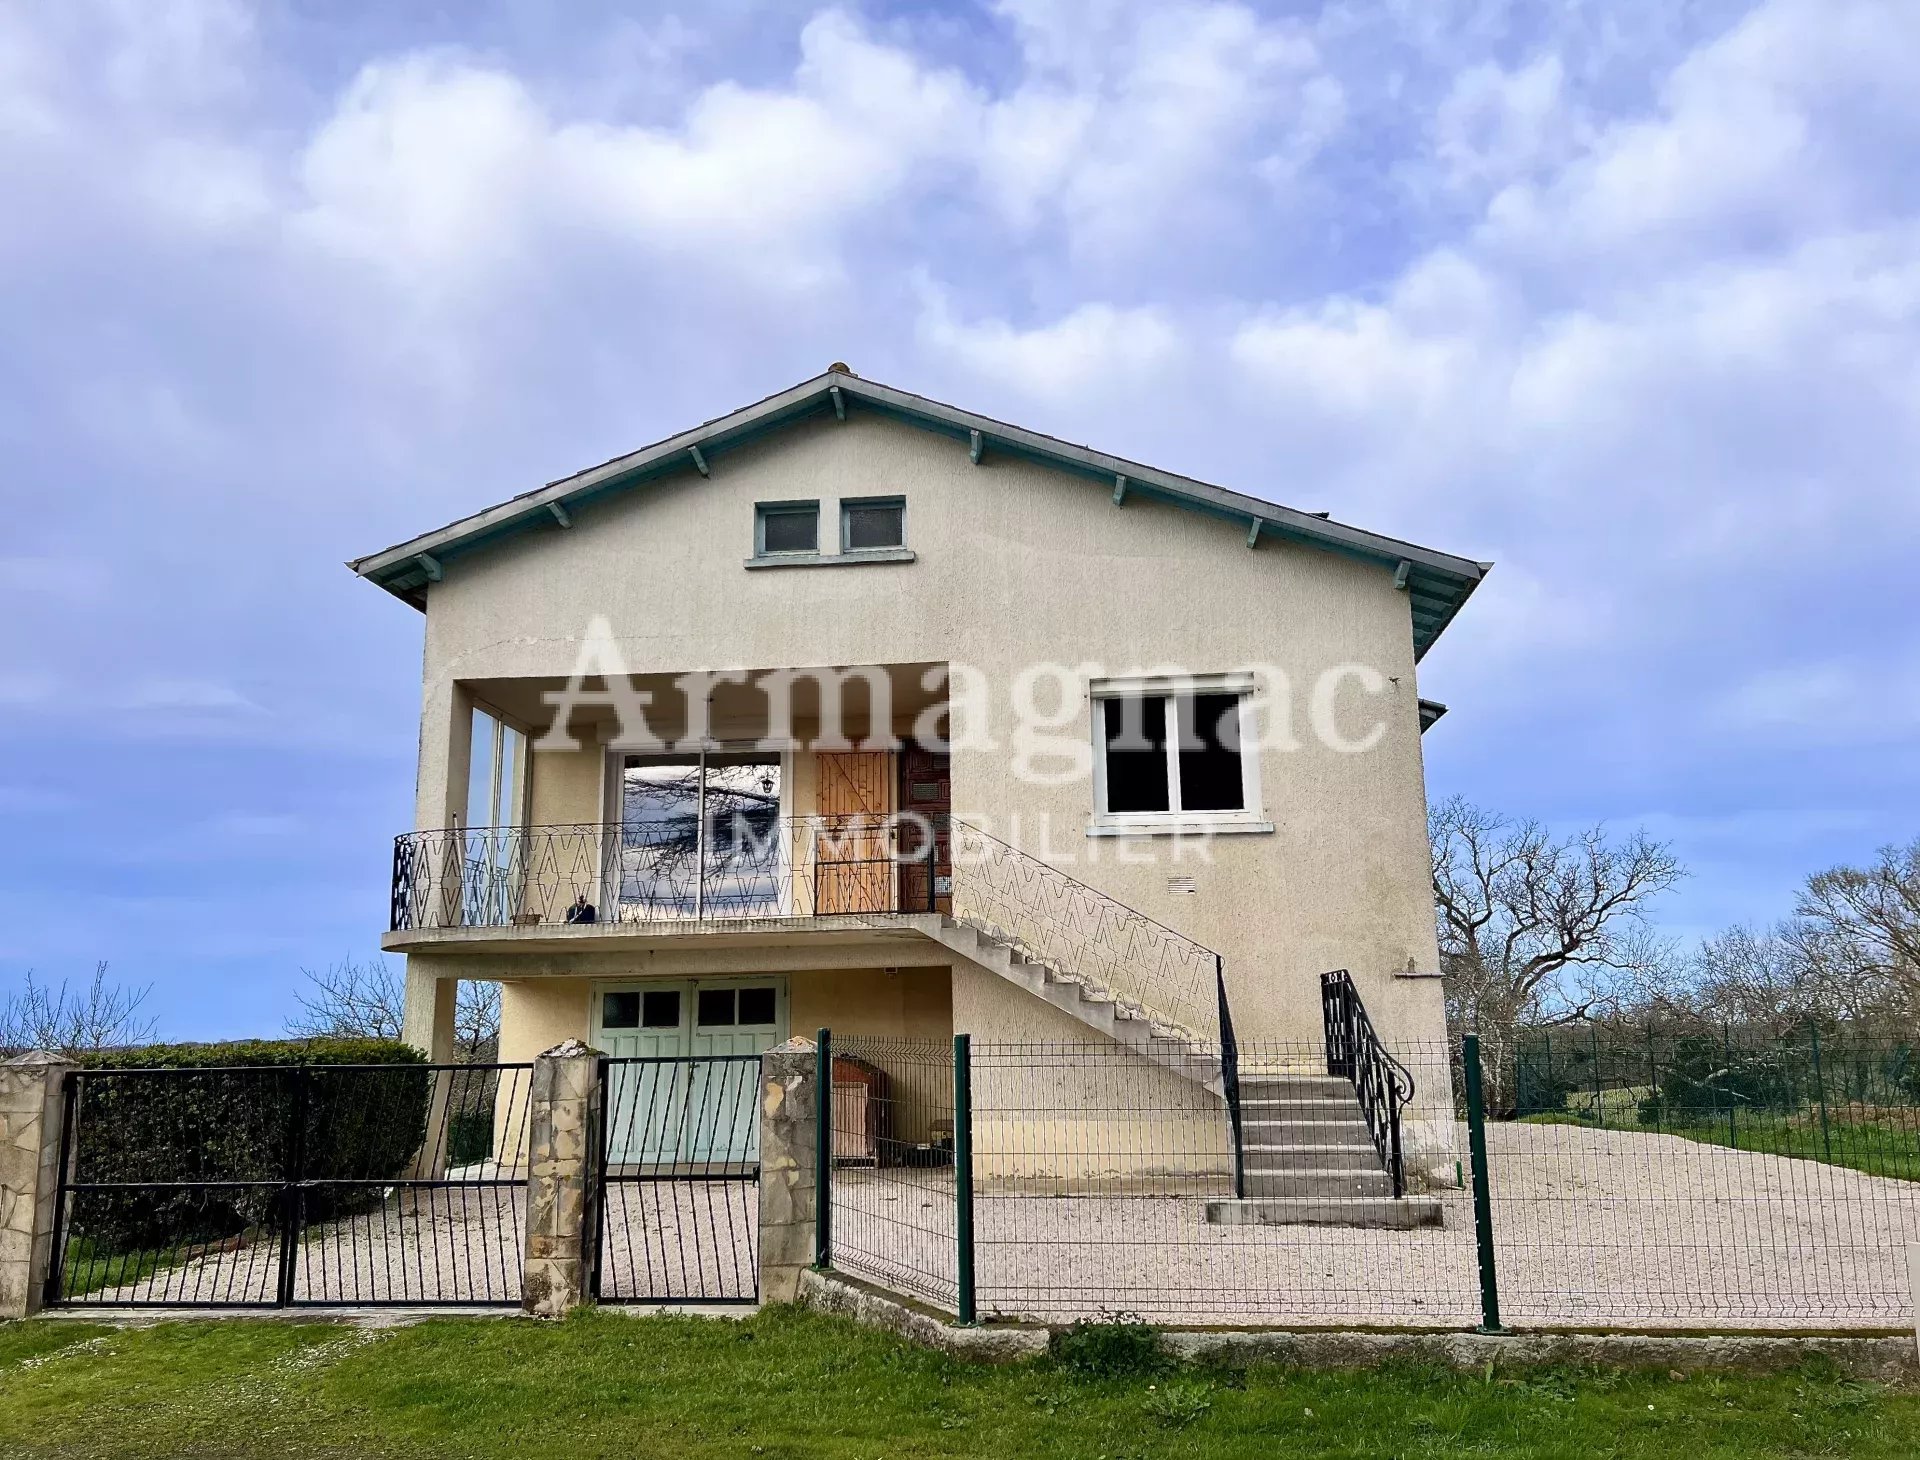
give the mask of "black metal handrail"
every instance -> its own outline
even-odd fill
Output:
[[[1223,965],[1216,954],[1216,983],[1222,1066],[1222,1091],[1228,1112],[1232,1149],[1235,1199],[1246,1199],[1245,1159],[1239,1072],[1239,1051],[1225,985]]]
[[[394,839],[389,927],[395,931],[604,923],[685,922],[937,911],[946,843],[931,820],[910,814],[780,817],[740,810],[708,817],[704,829],[693,816],[645,822],[454,828],[417,831]]]
[[[1078,977],[1171,1027],[1175,1036],[1210,1045],[1219,1042],[1225,1001],[1219,954],[1049,864],[956,817],[952,820],[953,914],[1015,948],[1028,959]]]
[[[1389,1052],[1377,1034],[1348,970],[1337,970],[1321,975],[1322,1007],[1328,1073],[1352,1081],[1373,1146],[1391,1178],[1393,1196],[1404,1196],[1404,1167],[1401,1126],[1401,1112],[1413,1097],[1415,1086],[1410,1072]]]

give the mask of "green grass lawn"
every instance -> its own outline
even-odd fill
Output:
[[[1415,1366],[1351,1373],[1307,1373],[1277,1368],[1092,1376],[1051,1359],[999,1370],[960,1363],[827,1316],[777,1309],[740,1321],[583,1314],[563,1324],[452,1318],[388,1331],[276,1321],[179,1322],[131,1331],[44,1320],[0,1326],[0,1456],[517,1456],[582,1460],[594,1456],[1067,1456],[1634,1457],[1911,1456],[1920,1452],[1920,1397],[1848,1381],[1818,1367],[1774,1376],[1673,1377],[1664,1372],[1538,1370],[1467,1375]]]
[[[170,1250],[146,1250],[128,1254],[100,1248],[90,1239],[76,1238],[67,1242],[63,1261],[60,1287],[68,1297],[77,1297],[111,1287],[127,1286],[174,1264],[176,1254]]]
[[[1731,1123],[1723,1112],[1684,1122],[1667,1118],[1656,1124],[1641,1124],[1634,1104],[1622,1101],[1603,1105],[1605,1128],[1677,1136],[1702,1143],[1815,1160],[1875,1175],[1906,1180],[1920,1180],[1920,1127],[1893,1117],[1858,1119],[1842,1112],[1831,1115],[1824,1132],[1814,1111],[1790,1116],[1772,1112],[1736,1111]],[[1524,1123],[1594,1126],[1591,1098],[1581,1108],[1523,1116]]]

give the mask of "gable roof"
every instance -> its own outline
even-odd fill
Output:
[[[1430,549],[1073,444],[834,369],[722,417],[569,476],[348,564],[353,571],[422,609],[428,582],[439,580],[448,561],[521,531],[570,527],[574,509],[606,493],[622,491],[668,475],[710,471],[710,463],[727,451],[805,419],[870,411],[965,442],[977,462],[983,454],[1012,454],[1100,483],[1117,503],[1134,496],[1156,499],[1235,522],[1245,528],[1249,548],[1267,535],[1378,564],[1410,595],[1416,660],[1433,644],[1492,565]]]

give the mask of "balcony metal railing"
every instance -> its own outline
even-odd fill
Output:
[[[650,822],[459,828],[415,832],[395,838],[390,926],[394,930],[511,927],[604,923],[668,923],[937,911],[940,905],[937,863],[947,838],[924,819],[908,817],[822,816],[783,818],[748,812],[710,818],[703,830],[691,817]]]
[[[704,832],[691,817],[653,822],[443,829],[404,834],[394,843],[390,927],[395,931],[453,928],[553,927],[582,923],[658,925],[940,912],[972,924],[1029,959],[1123,1000],[1197,1040],[1219,1041],[1224,994],[1216,953],[1048,864],[956,818],[914,815],[775,817],[756,810],[710,818]]]

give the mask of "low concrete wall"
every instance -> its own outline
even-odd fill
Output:
[[[1162,1330],[1161,1347],[1176,1361],[1232,1365],[1267,1362],[1312,1369],[1367,1368],[1393,1360],[1438,1363],[1462,1370],[1568,1364],[1661,1369],[1689,1373],[1723,1370],[1764,1371],[1790,1368],[1816,1356],[1827,1360],[1854,1378],[1906,1384],[1920,1378],[1920,1359],[1912,1336],[1643,1335],[1536,1332],[1494,1335],[1460,1331],[1399,1333],[1340,1330]],[[836,1313],[917,1343],[972,1360],[1000,1363],[1035,1357],[1047,1351],[1054,1328],[1038,1325],[963,1327],[931,1309],[842,1274],[809,1270],[801,1275],[797,1301],[815,1310]]]

